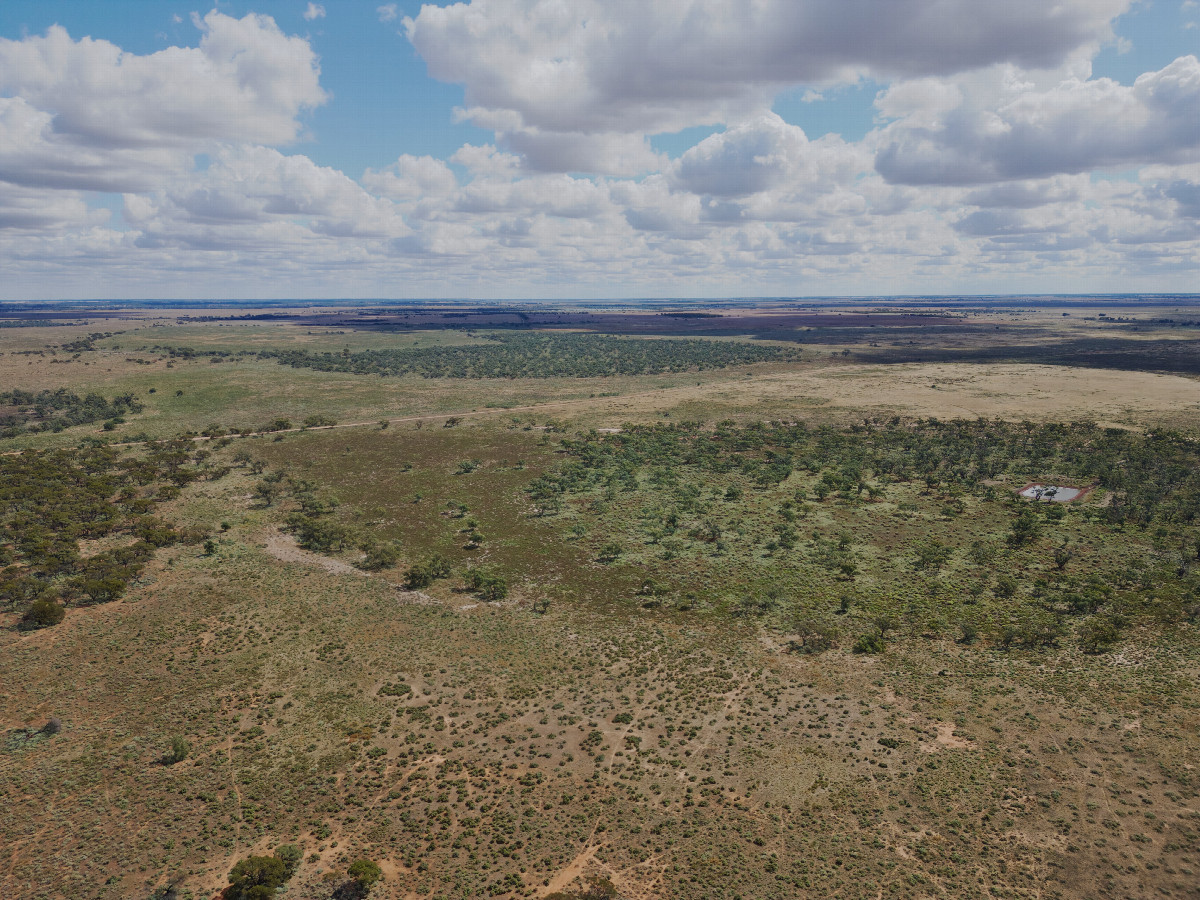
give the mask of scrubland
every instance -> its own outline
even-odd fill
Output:
[[[142,310],[98,323],[0,329],[3,492],[0,496],[0,892],[12,897],[218,897],[238,861],[292,844],[301,850],[285,896],[666,898],[1195,896],[1200,856],[1198,663],[1200,659],[1200,382],[1185,362],[1195,334],[1189,309],[1120,308],[1071,310],[984,307],[885,327],[869,319],[771,329],[739,312],[676,323],[596,320],[599,343],[573,318],[570,339],[426,320],[409,329],[282,319],[206,319]],[[1028,503],[1015,495],[1029,481],[1091,488],[1075,503]],[[424,347],[423,365],[465,364],[451,375],[380,373]],[[375,860],[383,876],[370,886],[350,878],[356,860]],[[1098,348],[1095,368],[1073,363],[1080,344]],[[522,371],[480,378],[474,360]],[[588,370],[570,374],[571,347]]]

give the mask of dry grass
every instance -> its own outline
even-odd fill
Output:
[[[742,411],[760,418],[791,414],[804,418],[815,407],[827,406],[871,416],[894,414],[944,418],[998,418],[1013,421],[1093,421],[1127,426],[1168,421],[1195,422],[1200,415],[1200,382],[1190,377],[1108,370],[1020,364],[948,364],[850,365],[804,372],[769,374],[707,387],[682,388],[660,393],[658,402],[682,418],[694,412]]]

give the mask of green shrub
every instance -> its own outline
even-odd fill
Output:
[[[853,647],[853,652],[859,654],[875,654],[883,652],[885,646],[883,636],[879,631],[873,631],[862,634],[856,641]]]
[[[359,567],[371,571],[381,570],[394,566],[399,559],[400,553],[398,545],[394,542],[387,542],[377,543],[371,542],[364,547],[366,557]]]
[[[1096,654],[1104,652],[1117,642],[1119,635],[1116,625],[1110,620],[1102,618],[1092,618],[1085,622],[1079,627],[1077,635],[1080,647],[1087,653]]]
[[[504,578],[488,573],[484,570],[472,568],[465,573],[464,579],[467,589],[475,593],[482,599],[488,602],[496,602],[505,598],[508,592],[507,582]]]
[[[325,552],[343,550],[353,545],[355,535],[353,529],[333,520],[317,518],[300,513],[291,513],[287,519],[287,526],[297,538],[299,545],[305,549],[318,552]]]
[[[33,601],[22,620],[22,626],[31,630],[54,626],[60,623],[65,618],[65,610],[63,606],[50,599],[39,598]]]
[[[996,580],[993,591],[998,598],[1010,598],[1016,593],[1018,585],[1016,579],[1009,575],[1001,575]]]
[[[186,759],[190,751],[190,745],[183,737],[177,736],[172,739],[170,749],[163,755],[163,763],[166,765],[174,765]]]
[[[449,560],[440,553],[434,553],[427,561],[415,564],[406,571],[404,579],[405,586],[411,590],[428,587],[434,580],[447,577],[451,574],[452,568]]]
[[[291,844],[283,844],[276,848],[274,852],[275,857],[284,863],[286,873],[285,878],[290,878],[294,875],[300,864],[303,855],[301,850],[297,845]]]
[[[288,867],[285,861],[275,856],[251,856],[237,862],[229,876],[230,888],[225,895],[231,900],[255,900],[260,897],[272,897],[276,889],[288,879]]]
[[[429,560],[427,564],[429,570],[431,574],[435,579],[449,577],[452,571],[452,567],[449,559],[439,553],[434,553]]]
[[[623,549],[619,543],[615,542],[607,542],[600,550],[597,559],[602,562],[609,563],[616,561],[623,554]]]
[[[1041,534],[1041,525],[1032,508],[1026,507],[1018,514],[1013,523],[1011,531],[1006,537],[1006,541],[1010,546],[1019,547],[1033,543]]]
[[[404,579],[405,587],[411,590],[415,590],[427,587],[432,583],[434,577],[428,565],[423,563],[418,563],[408,569],[405,574]]]
[[[813,618],[805,616],[797,616],[790,622],[792,629],[797,633],[797,639],[789,642],[789,649],[795,652],[814,654],[826,651],[834,647],[837,640],[837,630]]]
[[[373,860],[362,858],[351,864],[348,870],[350,877],[364,887],[368,889],[382,878],[382,870]]]

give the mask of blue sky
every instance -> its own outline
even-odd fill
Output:
[[[755,6],[718,0],[672,2],[480,0],[454,5],[283,2],[187,3],[6,1],[0,8],[0,259],[6,271],[0,299],[71,297],[440,296],[519,297],[1194,290],[1200,239],[1200,7],[1194,0],[1069,0],[1057,5],[1017,0],[987,10],[971,0],[949,0],[937,10],[919,0],[768,0]]]

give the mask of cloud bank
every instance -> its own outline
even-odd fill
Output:
[[[1091,64],[1129,0],[1069,0],[981,5],[971,0],[770,0],[652,4],[612,0],[471,0],[402,18],[394,3],[377,7],[378,27],[401,30],[436,78],[463,86],[462,118],[495,134],[491,143],[464,146],[446,159],[397,150],[391,164],[352,173],[320,165],[295,148],[310,135],[310,111],[331,102],[311,39],[287,34],[268,16],[195,16],[195,44],[140,56],[55,26],[44,34],[0,42],[0,248],[11,296],[417,296],[716,295],[1128,289],[1189,290],[1200,259],[1200,60],[1184,55],[1125,84],[1092,75]],[[883,85],[874,100],[875,123],[861,139],[812,135],[774,110],[783,90],[833,91],[866,78]],[[702,124],[714,131],[671,155],[656,149],[654,137]],[[325,10],[312,2],[297,15],[315,22]]]

